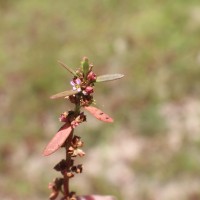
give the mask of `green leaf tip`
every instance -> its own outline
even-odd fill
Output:
[[[59,64],[66,69],[72,74],[75,76],[77,76],[76,72],[72,69],[63,63],[64,62],[58,61]]]
[[[105,74],[107,75],[102,75],[97,77],[96,82],[100,82],[111,81],[119,79],[125,76],[122,74]]]
[[[84,76],[85,80],[86,79],[89,69],[89,61],[87,57],[84,57],[81,63]]]

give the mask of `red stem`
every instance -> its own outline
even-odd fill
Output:
[[[69,198],[69,179],[65,173],[64,176],[64,193],[66,200],[70,199]]]
[[[69,168],[72,166],[70,166],[71,162],[71,155],[70,155],[67,153],[69,148],[70,147],[73,136],[73,131],[72,131],[69,136],[66,142],[66,147],[65,145],[66,153],[66,163],[67,165],[66,170],[64,174],[64,184],[63,182],[64,188],[64,195],[66,199],[67,200],[70,198],[69,193],[70,195],[69,186],[69,177],[67,176],[67,172],[69,172]]]
[[[66,148],[66,164],[67,162],[66,172],[64,174],[64,195],[66,199],[67,200],[71,199],[70,198],[69,183],[69,178],[66,173],[68,172],[71,164],[71,155],[68,154],[68,150],[71,145],[71,142],[73,138],[73,131],[72,131],[67,140],[66,143],[65,150]],[[78,99],[78,103],[75,104],[75,113],[79,113],[80,111],[80,99]]]

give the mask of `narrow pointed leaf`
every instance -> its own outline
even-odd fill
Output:
[[[86,79],[89,69],[89,62],[87,57],[84,57],[82,63],[81,61],[83,73],[84,75],[85,80]]]
[[[55,94],[50,97],[52,99],[54,99],[64,97],[73,95],[78,93],[78,91],[76,90],[68,90],[70,91],[66,91]]]
[[[102,75],[97,77],[96,82],[100,82],[111,81],[119,79],[123,77],[125,75],[121,74],[105,74],[107,75]]]
[[[83,196],[79,196],[78,195],[77,200],[115,200],[117,199],[113,196],[107,196],[93,195],[85,195]]]
[[[72,69],[60,61],[58,61],[59,64],[66,69],[72,74],[75,76],[77,76],[76,72]]]
[[[63,125],[58,131],[48,144],[44,150],[43,153],[44,156],[47,156],[53,153],[59,149],[64,143],[72,131],[73,130],[70,123],[67,123]]]
[[[113,123],[113,119],[105,113],[99,109],[91,106],[86,106],[88,107],[84,107],[87,111],[91,113],[93,116],[102,121],[111,123],[112,121]]]

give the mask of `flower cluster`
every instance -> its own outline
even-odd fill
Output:
[[[72,87],[72,90],[77,92],[80,95],[71,95],[69,98],[71,102],[72,103],[76,103],[80,102],[80,105],[83,106],[87,106],[93,103],[93,95],[94,91],[93,86],[94,88],[94,82],[95,82],[97,77],[95,73],[92,71],[93,67],[93,65],[89,65],[88,60],[88,59],[84,57],[82,64],[82,68],[81,68],[77,70],[75,75],[70,83]]]
[[[86,120],[86,114],[85,116],[84,112],[77,113],[73,111],[68,111],[68,113],[66,112],[62,113],[59,118],[60,123],[61,122],[63,122],[67,123],[67,122],[71,124],[72,128],[74,128],[83,122],[87,121]]]

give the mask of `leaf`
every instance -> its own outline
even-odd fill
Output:
[[[123,77],[125,75],[121,74],[105,74],[107,75],[102,75],[97,77],[96,82],[100,82],[111,81],[119,79]]]
[[[107,196],[93,195],[85,195],[83,196],[79,196],[78,195],[77,200],[116,200],[116,198],[112,196]]]
[[[84,75],[85,80],[86,79],[89,69],[89,61],[87,57],[84,57],[82,63],[81,61],[83,73]]]
[[[113,119],[109,116],[103,112],[99,109],[91,106],[86,106],[88,107],[84,107],[87,111],[91,113],[93,116],[102,121],[111,123],[112,121],[113,123]]]
[[[80,91],[74,90],[70,90],[62,92],[52,95],[50,98],[53,99],[64,97],[73,95],[78,93]]]
[[[58,131],[48,144],[44,150],[43,153],[44,156],[47,156],[53,153],[59,149],[64,143],[72,131],[73,130],[70,123],[69,122],[65,124],[64,124]]]
[[[76,72],[72,69],[60,61],[58,61],[59,64],[66,69],[72,74],[75,76],[77,76]]]

